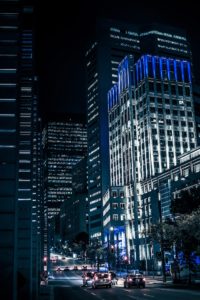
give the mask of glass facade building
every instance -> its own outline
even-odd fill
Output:
[[[147,54],[147,53],[180,59],[182,58],[190,60],[191,54],[186,35],[183,31],[159,25],[145,27],[108,20],[98,20],[96,27],[96,31],[93,39],[88,47],[85,55],[86,75],[87,101],[88,148],[88,180],[89,202],[89,226],[90,238],[97,238],[103,242],[102,231],[102,199],[110,185],[109,162],[109,147],[108,128],[107,105],[107,93],[111,86],[118,83],[118,66],[125,56],[133,53],[135,60],[140,58],[142,53]],[[129,182],[131,174],[131,169],[128,176],[123,176],[123,169],[117,171]],[[120,184],[118,175],[115,183],[111,178],[111,184]],[[127,156],[127,161],[131,158]],[[164,61],[161,65],[165,65]]]
[[[44,129],[43,134],[44,156],[44,201],[46,204],[48,211],[48,218],[51,218],[59,213],[61,204],[72,196],[72,169],[81,159],[85,157],[87,150],[87,131],[84,122],[79,121],[79,117],[67,116],[65,120],[53,121],[49,121]]]
[[[38,216],[41,198],[39,178],[36,174],[40,173],[40,168],[37,163],[38,161],[40,138],[37,123],[38,123],[37,104],[37,79],[34,72],[33,33],[33,7],[29,5],[30,1],[1,1],[0,6],[0,210],[1,226],[0,230],[1,234],[0,250],[1,268],[1,293],[8,299],[16,299],[17,295],[19,299],[37,299],[38,295],[38,278],[40,258],[40,242],[38,232],[40,229],[40,220]]]

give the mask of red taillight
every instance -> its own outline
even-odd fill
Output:
[[[132,281],[131,277],[130,279],[129,277],[128,281]]]
[[[98,277],[96,276],[93,278],[96,280],[98,280]]]

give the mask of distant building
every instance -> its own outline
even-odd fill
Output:
[[[84,232],[88,233],[88,203],[87,180],[87,159],[85,158],[78,163],[73,167],[72,174],[72,193],[71,198],[67,201],[65,201],[61,208],[60,217],[60,231],[61,239],[68,241],[73,241],[80,232]]]
[[[109,141],[108,136],[107,99],[107,93],[111,86],[118,82],[118,65],[128,53],[133,55],[136,62],[141,56],[141,54],[153,54],[166,57],[171,57],[189,61],[191,56],[190,48],[184,31],[169,27],[158,25],[154,25],[145,27],[109,20],[98,20],[95,33],[93,39],[88,47],[85,55],[86,71],[87,103],[88,148],[88,181],[89,203],[89,226],[90,238],[97,238],[103,242],[102,225],[102,197],[106,192],[110,185],[109,164]]]
[[[43,132],[44,154],[44,191],[45,203],[47,203],[48,213],[48,217],[49,219],[56,215],[60,212],[60,208],[64,201],[68,201],[72,194],[72,169],[80,160],[86,156],[87,148],[87,135],[86,126],[83,121],[80,120],[79,116],[69,115],[64,118],[63,116],[62,120],[53,121],[49,121],[45,127]]]

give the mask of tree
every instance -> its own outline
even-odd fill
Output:
[[[101,244],[97,239],[93,239],[92,243],[89,246],[88,244],[87,251],[88,256],[93,262],[97,262],[97,271],[99,271],[100,263],[104,255],[104,249]]]
[[[175,219],[168,219],[162,223],[162,228],[159,224],[155,224],[151,226],[151,237],[155,242],[161,243],[161,229],[163,236],[163,241],[166,242],[168,247],[175,245],[176,251],[176,256],[178,256],[178,253],[183,253],[183,258],[188,266],[189,270],[189,275],[188,282],[191,283],[191,271],[194,265],[193,260],[193,253],[197,252],[199,251],[200,237],[200,207],[198,209],[189,214],[181,214],[177,215]]]
[[[189,190],[184,190],[180,192],[180,195],[179,195],[171,201],[171,212],[173,215],[176,214],[189,214],[191,213],[200,207],[200,186],[192,188]]]

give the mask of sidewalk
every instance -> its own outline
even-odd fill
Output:
[[[52,290],[52,286],[44,285],[43,287],[41,284],[40,289],[39,300],[53,300]]]

